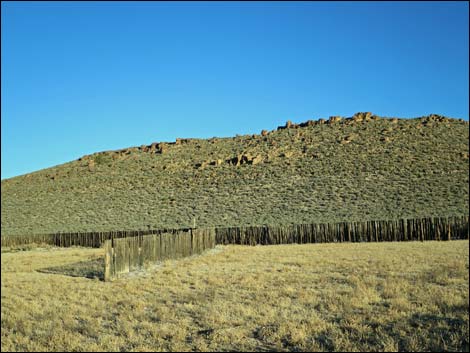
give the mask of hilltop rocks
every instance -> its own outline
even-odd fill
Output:
[[[194,140],[195,139],[187,138],[176,138],[174,145],[180,145],[192,143],[190,142]],[[215,138],[209,139],[210,142],[218,142],[216,141],[217,139]]]
[[[255,165],[260,163],[265,159],[260,155],[258,155],[254,156],[249,153],[241,153],[234,157],[227,160],[225,161],[228,163],[234,166],[239,166],[244,164],[248,164]]]
[[[338,116],[331,116],[328,121],[329,124],[334,124],[332,123],[340,122],[342,119],[342,117]]]
[[[431,123],[443,122],[446,123],[450,122],[450,119],[446,117],[436,114],[430,114],[430,115],[423,117],[420,119],[422,123],[423,126],[426,126]]]
[[[430,114],[430,115],[424,118],[424,120],[429,121],[438,121],[440,122],[445,121],[449,121],[449,119],[444,116],[443,116],[436,114]]]
[[[349,125],[356,123],[370,122],[371,121],[380,119],[380,117],[371,113],[372,112],[358,112],[351,117],[346,119],[346,124]]]
[[[308,120],[304,122],[297,124],[290,122],[292,121],[287,121],[285,125],[284,126],[280,126],[276,129],[278,130],[281,130],[291,128],[291,129],[294,128],[294,129],[307,127],[314,126],[318,124],[324,124],[325,122],[328,123],[325,119],[320,119],[316,121],[314,120]]]
[[[292,123],[289,119],[284,126],[278,126],[277,130],[291,129],[294,128],[294,129],[313,126],[317,125],[328,124],[335,124],[340,122],[344,120],[344,118],[340,116],[332,116],[327,120],[321,118],[316,121],[314,120],[308,120],[304,122],[298,124]],[[378,119],[378,117],[369,112],[365,113],[357,113],[353,118],[349,118],[346,120],[363,121],[368,121]],[[263,133],[264,129],[262,132],[262,136],[266,136]]]
[[[226,159],[224,163],[237,167],[244,164],[255,165],[260,163],[264,161],[264,157],[261,155],[256,155],[254,156],[249,153],[240,153],[234,157]],[[209,166],[219,166],[223,164],[225,160],[219,159],[215,159],[217,160],[209,161],[207,160],[197,164],[194,166],[198,169],[204,169]]]
[[[131,153],[132,152],[127,149],[123,149],[125,150],[114,151],[111,155],[111,156],[114,161],[124,159],[128,157]]]
[[[168,150],[168,144],[166,143],[160,142],[162,143],[154,142],[152,144],[148,145],[143,145],[138,148],[139,151],[146,153],[158,153],[162,154],[167,152]]]
[[[267,136],[268,135],[268,131],[266,130],[262,130],[261,132],[261,136]]]
[[[155,142],[151,144],[149,148],[149,152],[152,153],[156,153],[156,152],[158,149],[158,143]]]
[[[282,130],[285,129],[292,128],[297,125],[293,124],[289,119],[284,126],[280,126],[276,129],[278,130]]]
[[[300,127],[314,126],[317,123],[313,120],[306,120],[308,121],[299,124]]]
[[[352,118],[353,121],[356,122],[368,121],[372,120],[372,113],[370,112],[359,112],[355,114],[354,114]]]
[[[163,154],[167,152],[168,150],[168,144],[162,142],[160,143],[153,143],[151,146],[153,153],[158,153]]]
[[[159,152],[161,154],[167,153],[168,152],[168,148],[169,148],[168,144],[162,142],[157,145],[158,149],[157,152]]]
[[[130,157],[133,158],[132,153],[139,152],[155,154],[156,153],[162,154],[168,152],[170,143],[162,142],[154,142],[149,145],[142,145],[139,147],[131,147],[113,151],[108,151],[96,153],[92,155],[86,155],[78,159],[80,161],[88,162],[90,171],[94,169],[94,162],[101,162],[98,160],[93,160],[97,158],[100,159],[106,158],[114,161]],[[186,139],[179,139],[179,144],[187,142]]]

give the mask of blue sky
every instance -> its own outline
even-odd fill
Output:
[[[158,141],[173,141],[178,137],[208,137],[258,133],[263,129],[273,129],[289,120],[297,122],[335,115],[349,116],[359,111],[370,111],[382,116],[414,117],[433,113],[468,119],[469,73],[468,2],[353,2],[252,2],[188,3],[142,2],[1,2],[1,179],[7,178],[64,163],[94,152],[152,143]]]

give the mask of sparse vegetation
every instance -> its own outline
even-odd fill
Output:
[[[469,240],[449,242],[433,242],[280,245],[270,246],[220,246],[200,256],[174,261],[167,261],[151,270],[108,283],[99,280],[100,274],[93,272],[98,258],[102,258],[103,249],[47,249],[1,254],[1,337],[2,351],[267,351],[469,351]]]
[[[100,153],[58,166],[2,181],[1,195],[2,235],[12,235],[66,231],[102,231],[119,229],[166,228],[190,227],[195,217],[200,227],[214,226],[273,225],[432,217],[464,216],[469,214],[468,168],[469,130],[468,122],[433,115],[414,119],[380,119],[373,114],[361,113],[348,120],[335,117],[329,120],[311,121],[300,124],[289,123],[280,130],[231,138],[195,139],[179,139],[177,143],[159,143]]]

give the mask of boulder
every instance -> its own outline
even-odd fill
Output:
[[[370,112],[359,112],[355,114],[354,114],[352,118],[353,121],[357,122],[368,121],[372,120],[372,113]]]
[[[330,124],[338,122],[342,120],[342,117],[338,116],[331,116],[328,121]]]
[[[239,166],[241,163],[242,159],[242,155],[240,154],[236,156],[230,159],[229,158],[229,163],[235,166]]]
[[[313,120],[306,120],[308,121],[299,124],[300,127],[314,126],[317,123]]]
[[[167,153],[168,151],[168,146],[167,144],[162,142],[158,144],[158,152],[162,154]]]
[[[284,126],[280,126],[276,129],[279,130],[291,128],[297,128],[298,126],[297,124],[293,124],[289,119]]]
[[[232,158],[226,160],[226,162],[230,164],[235,166],[239,166],[245,164],[258,164],[264,160],[264,158],[260,155],[253,156],[249,153],[241,153],[236,156]]]
[[[148,151],[151,153],[156,153],[158,149],[158,144],[157,142],[153,142],[150,146]]]

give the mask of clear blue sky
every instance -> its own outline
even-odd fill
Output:
[[[273,129],[289,120],[297,122],[335,115],[349,116],[359,111],[368,111],[385,116],[412,117],[435,113],[453,117],[469,119],[469,71],[469,6],[467,2],[369,2],[359,3],[337,2],[168,3],[134,2],[1,2],[1,178],[7,178],[67,162],[93,152],[146,144],[156,141],[173,141],[177,137],[208,137],[258,133],[263,129]]]

